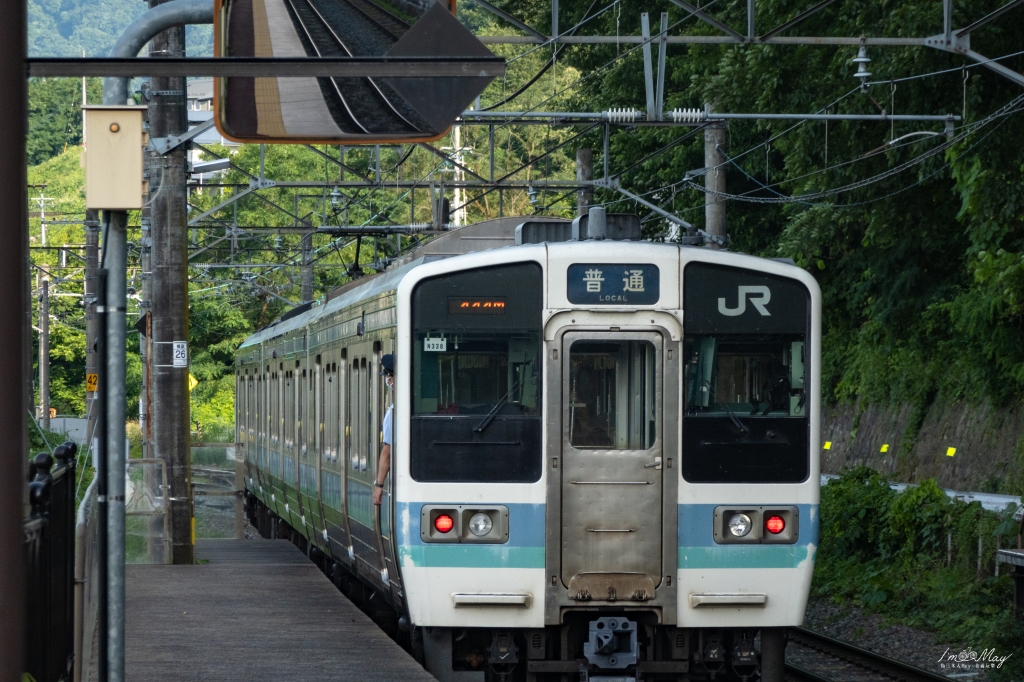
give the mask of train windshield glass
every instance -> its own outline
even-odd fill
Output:
[[[496,415],[538,415],[538,381],[539,375],[537,334],[500,335],[496,334],[450,333],[440,330],[429,335],[419,333],[416,345],[416,375],[414,379],[414,415],[488,415],[493,411]]]
[[[597,342],[577,341],[570,348],[569,440],[573,447],[591,449],[645,450],[653,446],[657,430],[655,407],[655,347],[648,341]]]
[[[684,350],[685,366],[687,415],[734,417],[795,417],[805,415],[806,398],[804,387],[805,345],[802,336],[760,337],[747,338],[731,336],[688,336]]]
[[[411,384],[410,427],[410,469],[413,480],[447,482],[534,482],[540,479],[542,462],[540,339],[542,300],[542,272],[536,263],[514,263],[452,272],[419,282],[412,294]]]

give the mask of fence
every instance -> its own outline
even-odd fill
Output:
[[[74,605],[75,614],[74,633],[74,661],[73,678],[75,682],[88,678],[89,666],[93,656],[93,647],[97,626],[100,581],[96,579],[100,570],[98,514],[96,508],[97,482],[95,478],[87,489],[78,509],[75,532],[76,543],[75,558],[75,582]]]
[[[38,682],[56,682],[69,679],[74,659],[74,616],[75,494],[77,445],[71,441],[55,448],[53,458],[44,452],[37,455],[30,465],[29,497],[31,506],[29,518],[24,521],[26,576],[26,618],[25,622],[26,672]]]

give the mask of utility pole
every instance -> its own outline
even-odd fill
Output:
[[[151,455],[166,460],[169,482],[173,564],[194,564],[194,547],[192,543],[192,499],[190,465],[190,407],[187,366],[172,366],[173,342],[187,342],[189,338],[188,312],[186,148],[180,146],[165,154],[149,152],[151,280],[151,336],[149,340],[151,372],[148,390],[150,410],[146,418],[152,432]],[[151,78],[148,116],[151,140],[182,135],[187,131],[186,82],[182,77]],[[185,56],[184,28],[179,26],[160,33],[150,43],[150,58],[180,58]],[[160,0],[150,0],[150,8],[163,4]]]
[[[453,190],[453,203],[456,208],[452,217],[454,226],[461,226],[466,224],[466,209],[462,207],[463,203],[464,192],[460,185],[464,178],[464,173],[458,166],[454,166],[454,179],[456,184]],[[459,164],[464,164],[462,153],[461,136],[461,126],[453,126],[453,151],[452,158],[456,160]]]
[[[314,291],[312,255],[312,233],[308,232],[303,235],[301,245],[302,262],[301,297],[301,302],[305,303],[313,300]]]
[[[724,198],[713,193],[724,193],[726,189],[726,177],[725,158],[719,149],[725,146],[727,128],[725,123],[708,124],[704,131],[705,149],[705,186],[708,191],[705,195],[705,212],[706,232],[710,235],[709,246],[713,249],[719,249],[724,246],[726,239],[726,204]],[[712,105],[707,105],[710,112]]]
[[[39,305],[39,394],[40,402],[40,424],[42,429],[50,430],[49,372],[49,276],[45,271],[42,278]]]
[[[593,163],[592,150],[589,148],[579,148],[576,154],[576,178],[580,186],[577,192],[577,216],[588,215],[590,207],[593,203],[593,188],[589,184],[593,179]]]

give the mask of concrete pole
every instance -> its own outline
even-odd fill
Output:
[[[720,249],[726,236],[726,204],[724,198],[712,194],[712,192],[725,192],[726,186],[725,156],[719,151],[719,147],[724,148],[726,139],[726,124],[712,124],[705,128],[705,186],[708,191],[705,195],[705,228],[709,235],[720,241],[711,241],[708,245],[713,249]]]
[[[579,148],[576,154],[576,178],[578,183],[589,182],[593,180],[593,165],[592,150],[588,148]],[[590,206],[593,204],[593,187],[589,186],[581,186],[577,191],[577,216],[588,215]]]
[[[171,492],[172,563],[177,564],[194,564],[194,547],[192,543],[192,515],[193,503],[190,467],[190,403],[187,368],[164,366],[171,365],[171,342],[189,340],[188,308],[187,205],[186,148],[180,147],[164,155],[153,152],[149,154],[150,214],[152,293],[152,349],[157,356],[151,359],[152,370],[149,391],[153,456],[166,460]],[[182,77],[151,78],[152,97],[148,113],[151,139],[180,135],[187,132],[186,83]],[[185,57],[184,26],[178,26],[164,31],[155,36],[150,44],[150,58]],[[160,0],[150,0],[151,9],[165,3]]]
[[[97,276],[99,251],[99,214],[94,210],[88,209],[86,213],[86,255],[84,300],[86,316],[86,374],[99,374],[99,361],[96,346],[98,335],[98,323],[96,315]],[[86,392],[86,403],[88,448],[92,446],[92,441],[96,434],[97,408],[95,401],[97,396],[95,392]]]
[[[302,257],[301,290],[301,302],[305,303],[313,300],[314,292],[314,283],[312,257],[312,233],[307,233],[303,235],[301,245]]]
[[[106,432],[105,436],[108,520],[107,527],[108,628],[106,633],[108,682],[123,682],[125,665],[124,649],[125,639],[125,470],[126,464],[125,439],[125,360],[127,211],[103,211],[104,237],[102,266],[107,272],[107,291],[103,303],[107,326],[105,345],[105,371],[100,389],[106,394]],[[212,23],[212,6],[205,0],[175,0],[159,10],[151,10],[134,20],[118,39],[110,53],[110,57],[134,57],[153,36],[169,27],[192,23]],[[24,127],[20,120],[24,111],[24,100],[12,101],[8,98],[8,109],[17,104],[17,125],[11,123],[8,128],[0,128],[0,138],[12,144],[9,149],[21,149],[23,165]],[[128,97],[128,80],[123,78],[104,78],[103,104],[126,105]],[[15,146],[6,138],[13,130],[21,137]],[[23,94],[24,78],[18,56],[18,72]],[[0,107],[0,123],[5,123],[6,111]],[[0,74],[9,66],[1,59]],[[10,196],[24,196],[21,189]],[[20,448],[16,454],[24,459]],[[0,176],[0,189],[5,187]],[[7,29],[0,26],[0,35]],[[14,286],[7,291],[18,291]]]
[[[0,384],[8,388],[0,394],[0,503],[0,658],[0,681],[22,680],[24,647],[24,541],[22,520],[25,516],[28,452],[25,415],[32,404],[29,394],[31,361],[30,290],[26,268],[29,262],[25,146],[26,124],[26,82],[24,61],[26,53],[26,2],[6,3],[0,29],[0,89],[4,94],[4,106],[0,108],[0,148],[5,149],[0,159],[0,193],[5,199],[0,205],[0,223],[7,227],[4,246],[0,251],[0,288],[7,302],[0,310],[0,356],[5,359],[0,365]]]
[[[39,302],[39,387],[40,411],[40,426],[45,430],[50,430],[49,371],[49,286],[50,282],[48,274],[43,274],[41,285],[41,292]]]

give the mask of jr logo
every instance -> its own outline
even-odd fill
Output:
[[[766,304],[770,301],[771,295],[770,289],[766,286],[738,286],[738,305],[734,308],[727,307],[725,298],[718,298],[718,311],[723,315],[732,317],[742,315],[746,309],[746,301],[748,294],[750,297],[750,302],[762,316],[770,316],[770,312],[766,309]]]

